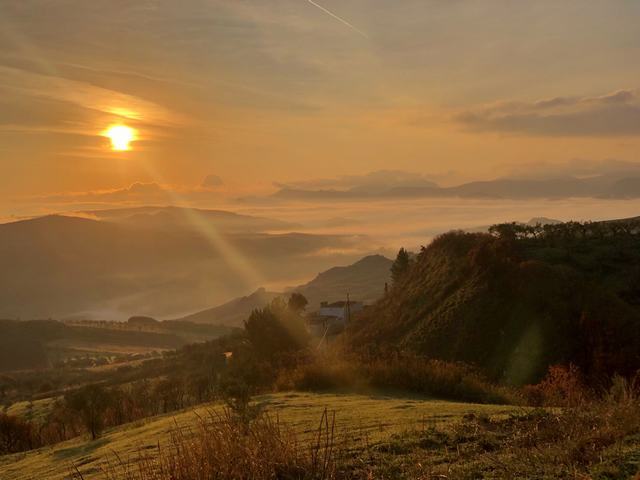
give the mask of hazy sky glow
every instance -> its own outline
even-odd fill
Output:
[[[633,0],[545,0],[533,2],[452,0],[363,0],[311,2],[307,0],[139,0],[0,0],[0,210],[5,214],[27,212],[20,199],[41,197],[76,198],[106,191],[110,195],[145,184],[169,185],[193,199],[210,190],[239,195],[270,190],[272,182],[303,181],[393,168],[426,174],[445,182],[494,177],[538,165],[559,166],[610,159],[640,162],[640,30],[640,2]],[[111,151],[109,140],[100,134],[115,123],[136,128],[137,137],[130,151]],[[211,174],[222,181],[212,184],[202,181]]]

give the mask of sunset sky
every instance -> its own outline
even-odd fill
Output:
[[[8,215],[25,199],[90,195],[94,191],[125,192],[162,185],[183,193],[218,192],[223,196],[269,192],[274,182],[292,182],[393,169],[421,173],[442,184],[517,174],[584,174],[589,166],[609,162],[640,162],[640,2],[633,0],[584,0],[517,2],[506,0],[346,0],[225,0],[0,0],[0,211]],[[114,151],[104,133],[112,125],[125,125],[136,130],[129,150]]]

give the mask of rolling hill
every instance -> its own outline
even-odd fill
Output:
[[[325,409],[337,412],[337,429],[357,431],[371,442],[389,441],[394,435],[413,428],[419,428],[426,421],[437,422],[440,427],[453,425],[467,415],[471,414],[504,417],[516,411],[518,407],[461,403],[421,398],[408,398],[377,395],[373,396],[352,394],[320,394],[297,392],[288,392],[256,397],[257,401],[270,413],[299,433],[301,440],[312,442],[316,431],[318,420]],[[190,431],[198,429],[198,420],[222,409],[222,404],[211,403],[189,410],[155,417],[110,429],[102,438],[92,441],[80,437],[34,451],[0,457],[0,478],[8,480],[40,479],[64,480],[69,478],[70,465],[75,464],[84,479],[100,480],[104,478],[102,470],[108,462],[117,458],[133,462],[135,471],[135,461],[142,452],[151,452],[161,444],[163,448],[170,444],[171,433],[178,426]]]

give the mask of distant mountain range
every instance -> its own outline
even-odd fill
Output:
[[[450,187],[441,187],[434,183],[425,183],[414,186],[397,186],[390,182],[386,185],[381,183],[374,186],[356,186],[344,189],[308,189],[289,186],[284,186],[270,197],[275,200],[305,200],[309,201],[361,199],[365,198],[400,198],[445,197],[510,199],[586,197],[601,198],[640,198],[640,175],[637,171],[611,173],[592,176],[586,178],[568,177],[541,179],[507,178],[485,181],[476,181]]]
[[[355,252],[365,241],[363,236],[294,233],[297,225],[270,219],[214,210],[202,210],[171,207],[143,207],[100,211],[79,212],[74,216],[47,216],[0,225],[0,318],[53,318],[125,319],[134,314],[158,317],[176,316],[234,297],[268,282],[283,284],[293,278],[309,277],[331,265],[353,262],[360,256]]]
[[[390,269],[393,261],[381,255],[370,255],[350,265],[334,267],[317,275],[314,279],[307,283],[299,286],[290,288],[283,292],[270,292],[260,288],[248,296],[240,297],[220,305],[179,319],[180,320],[229,326],[242,326],[242,322],[247,319],[252,310],[264,307],[276,297],[285,296],[292,292],[300,292],[309,300],[308,311],[318,310],[320,302],[344,300],[349,293],[351,299],[366,302],[373,302],[382,296],[385,285],[390,279]]]

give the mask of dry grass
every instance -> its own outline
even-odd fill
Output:
[[[105,480],[130,480],[309,479],[441,479],[460,480],[485,478],[502,479],[530,478],[567,479],[627,479],[639,474],[640,448],[640,403],[637,398],[609,399],[560,410],[522,410],[507,417],[470,414],[458,422],[445,424],[425,423],[372,442],[338,434],[334,416],[324,411],[319,426],[304,437],[270,415],[261,415],[249,425],[239,422],[237,417],[227,411],[200,418],[196,429],[175,428],[168,445],[143,452],[129,465],[116,458],[103,470]]]
[[[168,447],[159,447],[152,454],[141,452],[139,458],[132,463],[126,463],[117,458],[104,468],[105,480],[204,480],[249,479],[255,480],[286,479],[308,479],[327,480],[336,478],[335,455],[335,415],[324,410],[319,425],[312,441],[300,441],[292,429],[283,425],[277,418],[265,413],[249,423],[242,422],[228,408],[221,412],[212,411],[200,418],[196,428],[176,428],[172,433]],[[83,478],[76,469],[75,478]]]
[[[594,402],[558,411],[538,410],[506,420],[491,420],[481,417],[471,417],[457,427],[456,433],[465,445],[472,445],[466,466],[461,461],[459,471],[468,471],[475,467],[477,473],[487,476],[490,471],[493,478],[590,478],[625,479],[640,474],[638,463],[640,450],[640,402],[627,403]]]
[[[253,399],[270,415],[295,432],[299,442],[312,442],[318,427],[318,422],[325,408],[329,411],[336,411],[336,427],[338,443],[342,444],[347,437],[351,437],[351,445],[367,444],[371,445],[387,441],[391,435],[410,430],[424,424],[436,424],[444,429],[447,425],[459,422],[463,416],[472,412],[478,415],[487,415],[493,418],[505,418],[517,409],[509,406],[469,404],[435,400],[417,396],[395,395],[368,395],[329,393],[286,392],[261,396]],[[101,467],[109,457],[115,465],[119,456],[124,462],[135,461],[141,452],[156,452],[160,442],[161,449],[171,444],[171,433],[178,427],[197,431],[198,417],[207,417],[209,410],[222,411],[222,404],[210,404],[205,406],[146,419],[106,430],[101,439],[91,442],[85,436],[30,452],[0,457],[0,479],[5,480],[67,480],[69,476],[69,465],[73,462],[86,480],[103,480]]]

